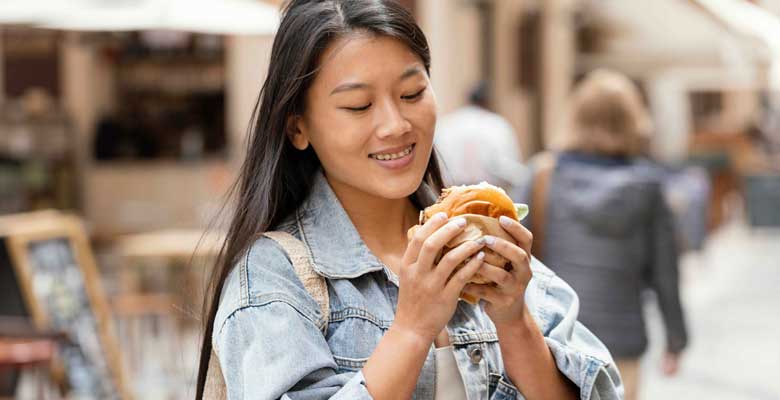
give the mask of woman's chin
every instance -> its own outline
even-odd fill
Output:
[[[374,159],[366,169],[366,175],[374,192],[381,193],[382,198],[394,199],[398,199],[407,197],[415,192],[419,187],[424,177],[427,166],[427,159],[422,159],[415,157],[414,161],[404,167],[396,169],[390,169],[377,165]]]
[[[376,179],[371,179],[371,183],[372,191],[384,198],[389,199],[398,199],[405,198],[416,192],[419,187],[424,175],[425,171],[424,169],[421,171],[415,171],[411,170],[407,173],[390,176],[377,176]]]

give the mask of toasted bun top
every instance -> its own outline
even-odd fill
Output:
[[[474,214],[483,215],[494,218],[498,218],[503,215],[518,221],[517,211],[513,202],[503,189],[484,182],[475,185],[454,186],[443,190],[441,195],[435,204],[425,209],[423,213],[423,219],[426,220],[439,212],[446,212],[449,218],[466,214]]]

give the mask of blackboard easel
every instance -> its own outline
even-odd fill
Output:
[[[100,280],[94,257],[82,221],[78,217],[53,211],[41,212],[0,217],[0,234],[3,238],[27,309],[36,327],[43,330],[57,330],[65,333],[76,346],[61,348],[60,359],[64,367],[67,383],[75,390],[81,390],[84,395],[102,399],[132,399],[126,381],[117,339],[113,329],[110,310]]]

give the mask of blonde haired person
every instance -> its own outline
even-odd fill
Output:
[[[672,375],[677,371],[679,355],[688,342],[679,295],[678,270],[678,251],[671,212],[662,195],[662,170],[644,157],[650,137],[651,123],[638,89],[627,77],[607,70],[598,70],[589,74],[575,89],[571,96],[563,130],[558,139],[554,162],[532,162],[533,178],[519,197],[526,197],[533,213],[526,223],[534,233],[534,253],[573,287],[581,297],[580,318],[607,346],[615,358],[624,383],[627,400],[637,399],[639,386],[639,360],[647,346],[641,296],[646,289],[654,290],[664,321],[667,343],[662,368],[665,374]]]
[[[568,109],[563,128],[559,133],[557,147],[561,149],[608,156],[618,156],[633,157],[645,154],[652,128],[652,123],[637,86],[626,76],[609,70],[599,69],[590,73],[575,89],[569,100]]]

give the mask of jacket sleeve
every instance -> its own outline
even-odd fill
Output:
[[[238,309],[228,317],[215,337],[215,343],[227,390],[227,399],[283,399],[307,400],[322,399],[371,399],[361,372],[337,373],[337,367],[326,340],[316,324],[301,313],[292,302],[282,298],[270,298],[262,304]]]
[[[536,315],[546,342],[555,360],[558,369],[580,389],[580,400],[617,400],[623,398],[623,386],[616,366],[609,352],[603,343],[581,323],[577,320],[579,309],[579,299],[572,288],[534,257],[532,263],[533,278],[527,290],[526,299],[530,308]]]
[[[307,292],[295,273],[292,265],[283,250],[268,238],[261,238],[232,270],[226,279],[212,333],[212,344],[218,358],[229,400],[268,400],[371,399],[360,371],[340,373],[327,341],[321,330],[326,320],[317,303]]]
[[[666,332],[667,350],[673,353],[680,353],[687,344],[687,335],[679,292],[679,250],[673,215],[659,187],[654,200],[654,213],[649,225],[651,231],[649,237],[651,241],[649,265],[647,271],[647,282],[651,289],[656,293]]]

